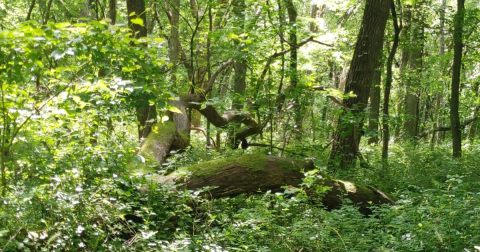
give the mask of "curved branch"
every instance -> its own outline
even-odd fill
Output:
[[[220,73],[234,62],[233,58],[230,58],[219,66],[217,70],[213,73],[207,84],[205,88],[205,94],[207,94],[212,90],[214,82]]]
[[[190,94],[182,98],[187,108],[192,108],[198,110],[202,115],[206,117],[208,121],[217,127],[224,127],[230,123],[242,123],[247,127],[241,131],[240,131],[235,134],[234,139],[243,139],[249,136],[260,133],[261,129],[255,120],[248,114],[240,114],[235,111],[228,111],[221,116],[213,106],[202,104],[206,102],[205,98],[192,94]]]

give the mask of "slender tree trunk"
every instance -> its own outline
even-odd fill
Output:
[[[45,14],[45,18],[43,22],[43,23],[45,26],[48,22],[50,17],[50,13],[51,7],[53,0],[49,0],[46,10]]]
[[[394,38],[392,47],[387,60],[387,73],[384,91],[383,115],[382,122],[383,137],[382,156],[383,161],[386,162],[388,161],[388,151],[390,136],[389,123],[389,104],[391,87],[393,80],[392,67],[395,56],[399,43],[399,39],[401,27],[399,27],[396,12],[395,4],[394,4],[393,0],[391,2],[391,12],[393,20],[394,32]]]
[[[302,107],[300,99],[301,94],[301,90],[297,88],[298,84],[298,61],[297,38],[297,11],[294,5],[292,0],[286,0],[284,1],[288,16],[289,20],[289,43],[290,47],[293,47],[290,53],[290,64],[289,68],[290,86],[292,92],[293,90],[293,95],[295,114],[295,136],[299,141],[301,138],[301,134],[303,130],[303,114]]]
[[[395,124],[395,128],[394,137],[395,141],[399,141],[401,138],[401,132],[403,120],[402,116],[404,111],[403,107],[405,103],[404,101],[405,91],[405,85],[408,67],[409,63],[410,47],[410,31],[411,25],[412,7],[411,5],[407,5],[402,8],[402,20],[403,28],[400,34],[399,48],[401,48],[400,65],[400,75],[402,79],[399,83],[398,94],[397,92],[398,101],[396,104],[396,116],[397,120]]]
[[[379,61],[373,77],[372,85],[370,89],[370,106],[369,123],[368,127],[369,129],[369,133],[372,135],[368,141],[369,144],[377,144],[379,140],[379,129],[378,131],[380,109],[381,89],[380,89],[382,73],[383,63],[382,61]]]
[[[470,141],[473,142],[475,137],[477,124],[478,124],[475,120],[470,126],[468,136]],[[480,82],[476,82],[474,86],[474,90],[475,96],[478,100],[479,94],[479,90]],[[476,105],[474,109],[472,114],[472,118],[474,118],[478,116],[478,113],[480,109],[480,106]]]
[[[462,153],[461,144],[461,134],[459,114],[459,102],[460,80],[461,73],[462,55],[462,50],[463,44],[462,37],[462,33],[465,7],[464,6],[464,0],[457,0],[457,12],[455,16],[454,31],[454,57],[452,69],[451,98],[450,96],[450,116],[452,135],[452,151],[453,157],[461,157]]]
[[[446,0],[442,0],[440,12],[440,24],[439,47],[439,54],[440,58],[443,58],[445,54],[445,18],[446,4]],[[441,90],[437,92],[436,96],[435,111],[435,115],[436,127],[438,128],[442,126],[441,108],[443,101],[443,95],[446,83],[442,79],[442,85]],[[445,136],[445,132],[440,131],[436,133],[437,137],[437,143],[443,140]],[[432,138],[432,148],[435,141],[435,132]]]
[[[34,0],[32,0],[27,13],[26,21],[29,21],[31,19],[31,15],[36,1]]]
[[[157,114],[155,105],[152,106],[149,101],[153,98],[150,94],[142,90],[141,90],[135,98],[136,100],[135,108],[138,125],[138,135],[140,140],[147,137],[152,131],[152,126],[156,121]],[[128,22],[128,26],[131,28],[135,38],[147,37],[147,29],[145,25],[140,25],[132,23],[130,19],[136,18],[140,18],[143,20],[143,24],[146,24],[145,0],[127,0]],[[129,15],[134,12],[135,12],[135,15]]]
[[[168,41],[169,53],[169,58],[170,62],[173,66],[171,72],[171,80],[175,88],[176,86],[176,67],[179,62],[180,54],[180,48],[181,48],[179,36],[179,20],[180,0],[172,0],[170,1],[166,1],[167,15],[169,16],[170,26],[170,36]],[[167,2],[170,4],[168,6]]]
[[[387,20],[390,1],[380,0],[367,0],[365,8],[362,22],[347,78],[344,94],[348,95],[351,91],[355,96],[343,101],[344,106],[342,114],[339,119],[338,125],[329,159],[329,166],[333,166],[339,163],[341,169],[347,169],[355,166],[358,149],[358,144],[360,136],[359,130],[363,125],[363,114],[366,107],[373,76],[377,65],[384,37],[384,33]],[[356,119],[357,123],[352,123],[352,116]]]
[[[207,75],[209,81],[212,77],[211,72],[211,40],[210,36],[207,36],[207,46],[206,44],[207,50]],[[211,148],[211,135],[210,131],[211,127],[211,123],[207,120],[206,133],[206,148],[209,149]],[[208,11],[209,31],[210,34],[213,30],[213,22],[212,9],[211,5],[208,5]],[[212,96],[212,92],[210,92],[209,95],[210,99]]]

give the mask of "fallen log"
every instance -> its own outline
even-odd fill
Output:
[[[172,184],[179,184],[181,189],[195,190],[207,187],[212,187],[207,194],[210,198],[233,197],[242,194],[249,194],[270,191],[283,191],[282,186],[291,186],[298,187],[302,183],[305,172],[315,169],[313,162],[304,162],[291,159],[257,154],[252,154],[233,158],[228,158],[210,161],[182,168],[171,174],[164,176],[153,174],[148,175],[149,179],[155,183]],[[373,205],[394,204],[392,197],[370,186],[359,186],[349,182],[334,179],[323,173],[320,183],[331,188],[323,195],[319,195],[308,188],[304,188],[308,196],[320,200],[325,208],[329,210],[341,208],[344,199],[348,199],[354,204],[359,206],[359,211],[366,216],[372,213],[369,207]]]

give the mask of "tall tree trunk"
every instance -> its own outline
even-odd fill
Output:
[[[440,9],[440,31],[439,46],[440,51],[439,53],[442,58],[445,54],[445,11],[447,7],[447,0],[442,0],[442,5]],[[438,92],[436,96],[435,107],[435,112],[437,128],[441,127],[443,123],[443,119],[441,115],[441,111],[440,108],[442,107],[443,99],[443,92],[446,86],[445,80],[442,80],[442,90]],[[442,142],[445,138],[445,131],[439,131],[437,134],[437,142]],[[432,143],[434,140],[432,136],[432,138]]]
[[[392,67],[394,58],[398,47],[400,31],[401,27],[399,27],[396,14],[395,4],[394,4],[393,0],[391,2],[391,12],[393,20],[394,32],[394,39],[392,47],[387,60],[387,73],[384,91],[383,115],[382,122],[383,135],[382,158],[384,162],[388,162],[388,149],[390,137],[389,123],[389,104],[391,87],[393,80]]]
[[[210,36],[207,36],[207,46],[206,44],[207,50],[207,74],[208,80],[209,82],[212,77],[211,68],[211,40]],[[207,119],[206,134],[206,148],[209,149],[212,147],[211,134],[211,124]],[[209,34],[213,32],[213,20],[212,11],[212,7],[209,3],[208,8],[208,12],[209,30]],[[208,93],[209,97],[210,98],[211,98],[213,92]]]
[[[358,149],[358,144],[360,136],[359,130],[363,125],[363,113],[368,101],[369,92],[376,66],[378,65],[378,61],[384,37],[385,28],[389,12],[390,1],[380,0],[367,0],[361,25],[350,67],[347,77],[344,95],[348,95],[351,92],[356,95],[343,100],[344,107],[340,117],[329,159],[329,166],[333,166],[339,163],[341,169],[347,169],[355,166]],[[356,119],[356,123],[351,122],[352,116]]]
[[[461,157],[462,153],[461,144],[461,134],[459,114],[459,102],[460,80],[461,73],[462,55],[462,50],[463,44],[462,37],[462,33],[465,7],[464,6],[464,0],[457,0],[457,12],[455,16],[454,33],[453,40],[454,38],[454,57],[452,69],[451,98],[450,96],[450,116],[452,135],[452,151],[453,157]]]
[[[303,112],[301,103],[300,99],[301,93],[301,89],[297,89],[298,83],[298,61],[297,38],[297,11],[294,5],[292,0],[285,0],[285,7],[286,7],[289,20],[289,44],[291,48],[290,55],[289,78],[290,76],[290,87],[292,92],[294,102],[295,116],[295,130],[296,134],[295,135],[298,140],[301,138],[301,134],[303,129]]]
[[[148,136],[152,131],[152,125],[155,123],[157,115],[156,110],[156,106],[150,104],[149,100],[153,99],[149,93],[145,91],[141,90],[135,98],[136,99],[135,110],[138,123],[138,132],[139,140]],[[146,19],[145,2],[144,0],[127,0],[128,22],[128,26],[131,28],[135,38],[147,37]],[[135,24],[130,21],[135,18],[141,18],[144,25]],[[131,15],[134,11],[135,15]]]
[[[424,25],[420,6],[420,3],[417,3],[417,7],[413,19],[411,27],[410,45],[408,62],[409,70],[406,86],[405,105],[404,131],[405,135],[405,139],[412,139],[418,135],[418,123],[419,119],[418,108],[419,101],[418,90],[421,81],[420,76],[422,68],[423,31]]]
[[[440,24],[439,47],[439,54],[440,58],[443,58],[445,54],[445,16],[446,4],[446,0],[442,0],[440,12]],[[442,83],[441,90],[437,91],[435,99],[435,110],[434,108],[435,123],[437,128],[441,127],[442,123],[441,111],[440,110],[443,100],[443,93],[445,86],[445,82],[446,81],[442,80],[441,85]],[[444,135],[444,132],[433,133],[431,144],[433,148],[434,142],[440,142]]]
[[[246,81],[247,63],[245,59],[245,55],[243,51],[243,46],[240,40],[245,39],[244,37],[239,36],[239,40],[234,40],[236,54],[234,64],[234,84],[233,89],[234,93],[237,97],[234,98],[232,106],[233,110],[241,110],[244,104],[243,99],[245,99],[240,97],[244,94],[246,87]],[[233,6],[233,12],[235,16],[235,20],[236,32],[238,35],[243,34],[244,30],[245,22],[245,14],[246,6],[244,0],[234,0],[232,4]]]
[[[410,46],[410,34],[411,26],[412,10],[411,12],[412,7],[411,5],[407,5],[402,8],[402,20],[403,28],[400,34],[399,48],[401,48],[400,65],[400,75],[402,79],[399,83],[398,94],[397,92],[398,101],[396,104],[396,115],[397,121],[395,125],[394,140],[398,142],[401,138],[402,121],[403,110],[405,91],[405,87],[404,83],[406,82],[407,69],[409,64]]]
[[[170,25],[170,36],[168,42],[169,54],[169,58],[170,62],[173,66],[171,72],[171,80],[175,88],[176,86],[176,67],[179,62],[180,54],[180,48],[181,48],[179,36],[179,22],[180,0],[172,0],[167,2],[171,4],[168,6],[166,1],[167,12],[169,17]]]

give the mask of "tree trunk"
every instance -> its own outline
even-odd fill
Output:
[[[32,0],[27,13],[26,21],[29,21],[31,19],[31,15],[36,1],[34,0]]]
[[[310,18],[311,18],[314,20],[310,22],[309,28],[310,32],[314,33],[318,31],[317,24],[316,26],[316,21],[318,9],[318,5],[316,3],[312,3],[311,8]]]
[[[472,122],[472,123],[469,129],[468,137],[471,142],[473,142],[475,137],[476,132],[477,122]],[[474,95],[478,100],[479,94],[480,80],[474,84]],[[472,117],[473,118],[477,117],[480,109],[480,106],[477,105],[473,110]]]
[[[411,14],[412,5],[405,5],[402,10],[402,20],[403,26],[402,30],[400,34],[399,47],[401,48],[400,65],[400,72],[401,80],[399,83],[399,87],[397,91],[398,102],[396,104],[396,117],[398,121],[396,121],[394,131],[394,141],[396,142],[401,139],[402,125],[404,121],[402,117],[404,113],[403,107],[405,103],[403,98],[405,95],[405,85],[407,73],[407,69],[409,64],[410,46],[410,40],[411,20],[412,12]]]
[[[303,162],[290,159],[271,156],[267,156],[260,154],[254,154],[250,155],[245,155],[235,158],[229,158],[210,161],[187,167],[182,168],[175,172],[166,176],[161,176],[154,174],[146,176],[147,178],[157,183],[169,184],[182,183],[181,188],[191,190],[196,190],[206,187],[215,187],[207,192],[206,196],[213,198],[228,197],[232,197],[246,193],[248,194],[269,191],[280,192],[286,190],[281,188],[282,186],[297,187],[301,184],[304,177],[304,172],[315,168],[312,162]],[[343,203],[341,198],[346,198],[351,200],[353,204],[360,206],[359,211],[366,215],[372,214],[369,208],[373,205],[388,204],[394,204],[392,198],[370,186],[358,186],[351,183],[333,179],[323,173],[320,183],[324,186],[332,188],[323,195],[319,195],[308,188],[304,188],[308,196],[315,198],[320,198],[324,206],[328,209],[335,209],[340,208]],[[191,174],[186,177],[183,175],[186,171]]]
[[[241,110],[245,104],[243,96],[246,88],[246,81],[247,63],[245,59],[245,55],[243,51],[243,46],[240,40],[246,39],[242,36],[238,36],[240,38],[234,41],[236,54],[234,64],[234,84],[233,89],[235,97],[232,105],[232,109],[237,110]],[[245,12],[246,6],[244,0],[234,0],[232,4],[233,6],[233,12],[235,16],[235,23],[237,36],[244,33]]]
[[[382,154],[382,158],[385,163],[388,161],[388,150],[390,137],[389,120],[389,106],[391,86],[393,81],[393,77],[392,68],[394,58],[398,47],[399,41],[400,29],[397,18],[396,13],[395,5],[393,1],[391,1],[391,12],[393,20],[394,32],[394,39],[392,47],[387,60],[387,73],[384,91],[383,114],[382,122],[383,136]]]
[[[380,107],[381,89],[380,90],[383,62],[379,61],[379,63],[376,69],[374,74],[369,96],[370,96],[370,106],[369,123],[368,127],[369,129],[369,133],[371,136],[367,143],[371,144],[377,144],[379,140],[379,132],[378,128],[379,122]]]
[[[109,0],[109,11],[108,16],[111,21],[111,24],[114,25],[115,25],[116,21],[116,0]]]
[[[352,92],[355,96],[343,100],[344,107],[342,113],[338,120],[337,129],[335,135],[335,140],[333,144],[329,159],[329,166],[333,166],[339,163],[341,169],[346,169],[355,166],[358,149],[359,137],[360,139],[359,130],[363,125],[363,114],[367,104],[371,85],[376,66],[378,65],[378,61],[384,37],[384,32],[389,12],[390,1],[378,0],[367,0],[361,26],[347,78],[344,95],[348,96]],[[356,122],[352,123],[352,117]]]
[[[404,139],[412,139],[418,135],[418,120],[419,122],[418,106],[419,102],[418,91],[421,81],[420,75],[422,68],[423,33],[424,25],[420,6],[420,3],[417,3],[417,7],[415,11],[411,28],[409,55],[408,63],[409,69],[408,77],[406,81],[405,110],[404,117]]]
[[[152,131],[152,126],[156,121],[157,113],[155,104],[150,104],[150,100],[154,99],[147,91],[140,90],[134,99],[136,99],[135,110],[138,123],[138,134],[139,140],[147,138]],[[145,2],[144,0],[127,0],[128,23],[128,27],[132,28],[133,35],[136,39],[147,36]],[[143,21],[143,25],[136,24],[131,22],[131,20],[137,18],[141,18]],[[135,16],[130,14],[135,13]]]
[[[53,0],[49,0],[48,4],[46,9],[45,16],[43,23],[45,26],[48,22],[50,17],[50,13]]]
[[[446,0],[442,0],[440,11],[440,24],[439,47],[439,54],[440,58],[443,58],[445,54],[445,18],[446,4]],[[442,80],[441,83],[442,84],[441,89],[437,91],[435,98],[435,106],[434,111],[435,123],[437,128],[441,126],[442,122],[441,113],[441,108],[443,100],[443,94],[445,86],[445,81]],[[432,134],[431,144],[432,148],[436,142],[440,142],[442,132]]]
[[[292,0],[286,0],[284,1],[288,16],[289,20],[289,46],[292,48],[290,52],[290,64],[289,68],[290,86],[290,91],[293,97],[295,113],[295,136],[297,140],[301,139],[301,134],[303,130],[303,114],[302,107],[300,99],[301,93],[301,89],[297,88],[298,84],[298,61],[297,38],[297,11],[294,5]]]
[[[465,8],[464,5],[464,0],[457,0],[457,12],[455,16],[454,33],[453,40],[454,38],[454,57],[452,69],[451,98],[450,96],[450,116],[452,135],[452,151],[453,157],[461,157],[462,153],[461,144],[461,132],[459,114],[459,102],[460,80],[461,73],[462,55],[462,46],[463,48],[462,34],[464,15]]]

